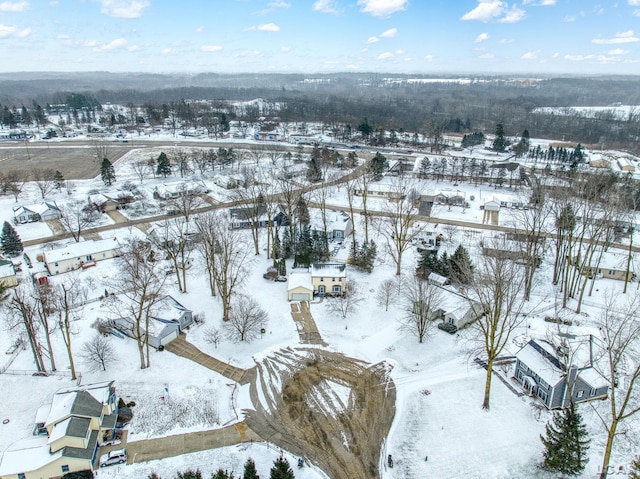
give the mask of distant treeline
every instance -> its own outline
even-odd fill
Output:
[[[280,121],[323,122],[329,125],[348,124],[355,128],[365,117],[378,130],[416,132],[433,137],[433,131],[463,133],[474,131],[494,132],[496,123],[503,123],[506,135],[517,136],[526,128],[532,136],[638,151],[640,135],[640,109],[626,118],[620,118],[607,112],[591,118],[534,112],[537,107],[604,106],[615,104],[640,105],[640,82],[637,77],[553,78],[538,80],[515,78],[484,77],[470,83],[441,82],[431,83],[406,82],[408,75],[358,74],[322,75],[227,75],[205,74],[189,76],[139,74],[129,76],[129,83],[120,75],[94,73],[65,78],[62,74],[50,81],[48,87],[44,78],[28,78],[21,82],[0,79],[1,103],[5,105],[36,102],[40,104],[59,104],[72,92],[82,93],[104,103],[161,105],[182,100],[205,100],[246,101],[260,98],[273,106],[267,110],[276,113]]]

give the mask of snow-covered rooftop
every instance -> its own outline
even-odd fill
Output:
[[[62,450],[53,454],[49,453],[48,438],[44,436],[42,437],[30,438],[21,440],[14,443],[4,452],[0,466],[0,476],[7,476],[25,472],[25,457],[28,457],[29,470],[36,470],[41,468],[47,464],[62,456]]]
[[[47,263],[52,263],[65,260],[67,259],[91,255],[106,251],[110,251],[120,246],[116,238],[110,238],[112,239],[96,240],[91,240],[68,244],[62,248],[51,250],[44,253]]]
[[[311,273],[307,272],[293,272],[289,274],[288,285],[288,292],[298,287],[302,287],[311,291],[313,290],[312,280],[311,277]]]

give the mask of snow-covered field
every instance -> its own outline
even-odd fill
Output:
[[[331,299],[312,303],[311,312],[329,348],[374,363],[386,361],[393,366],[392,376],[397,388],[396,416],[381,457],[392,454],[396,465],[391,469],[382,464],[382,475],[385,479],[419,477],[513,478],[554,477],[538,469],[543,447],[538,438],[551,414],[535,406],[534,399],[517,395],[494,377],[490,412],[481,409],[485,373],[469,357],[469,329],[454,337],[435,328],[424,345],[397,328],[402,312],[397,298],[387,311],[376,303],[376,290],[385,279],[394,278],[395,266],[381,247],[373,274],[368,274],[349,269],[349,280],[357,283],[362,300],[355,312],[343,320],[326,306]],[[104,372],[92,372],[79,360],[82,384],[114,379],[118,394],[126,401],[135,401],[134,418],[129,427],[129,441],[213,428],[242,419],[241,407],[248,402],[246,388],[240,388],[236,401],[232,400],[233,381],[167,351],[152,351],[150,368],[140,371],[135,341],[111,338],[118,359]],[[244,369],[254,366],[254,358],[299,342],[286,297],[287,284],[263,280],[262,275],[271,262],[263,253],[254,259],[243,287],[269,312],[264,334],[252,342],[240,344],[225,340],[215,346],[206,340],[212,327],[224,331],[219,300],[210,296],[207,278],[197,259],[188,274],[188,293],[180,293],[172,282],[166,291],[188,308],[204,315],[205,323],[189,329],[188,340],[207,353]],[[62,337],[56,333],[54,347],[60,375],[32,377],[33,360],[28,350],[19,353],[6,374],[0,375],[0,420],[10,420],[0,426],[0,450],[31,434],[36,409],[51,400],[54,391],[71,385]],[[247,444],[129,466],[117,466],[99,471],[100,478],[141,478],[156,470],[164,479],[188,468],[199,468],[206,476],[219,468],[233,470],[238,476],[247,457],[255,458],[260,475],[266,478],[270,465],[281,452],[269,444]],[[430,181],[423,184],[427,192],[458,188],[469,200],[470,208],[436,206],[433,216],[481,223],[480,205],[491,199],[517,198],[521,192],[498,188]],[[548,325],[542,320],[554,296],[550,281],[549,261],[540,270],[531,313],[514,338],[545,336]],[[131,167],[132,161],[158,154],[159,150],[134,150],[116,164],[117,183],[109,189],[98,179],[73,182],[73,198],[85,198],[90,191],[111,192],[125,181],[139,183]],[[620,293],[623,283],[598,279],[596,290],[573,328],[572,334],[597,333],[598,308],[607,289]],[[592,439],[591,460],[582,477],[596,477],[604,446],[604,430],[593,407],[586,405],[579,408],[588,422]],[[75,351],[95,334],[94,320],[107,314],[98,300],[85,305],[73,339]],[[78,274],[90,290],[88,298],[96,298],[103,292],[105,281],[115,273],[114,261],[104,261]],[[637,451],[629,436],[619,438],[611,465],[626,465]],[[459,243],[476,246],[481,233],[450,229],[445,248],[451,252]],[[146,179],[140,187],[149,202],[144,214],[156,214],[161,210],[152,198],[153,187],[178,178]],[[15,227],[23,240],[50,236],[49,227],[39,222]],[[0,199],[0,220],[11,220],[14,198]],[[294,471],[299,479],[324,478],[323,472],[307,467]],[[20,197],[20,204],[38,203],[38,192],[31,184]],[[404,259],[403,273],[411,276],[418,256],[413,248]],[[135,229],[114,228],[101,236],[123,238],[140,232]],[[4,330],[0,337],[0,351],[8,350],[17,333]],[[226,200],[226,192],[204,179],[214,201]],[[334,189],[328,204],[346,205],[344,189]],[[46,198],[64,204],[70,197],[64,189]],[[32,259],[50,244],[25,249]],[[513,218],[508,210],[500,218],[500,225],[513,224]],[[522,343],[514,339],[505,354],[514,354]],[[383,209],[383,200],[370,200],[369,209]],[[348,247],[339,251],[337,259],[346,259]],[[0,359],[0,368],[11,358],[7,355]],[[27,270],[24,266],[20,278],[25,282]],[[635,422],[630,428],[633,433],[640,430]],[[293,467],[297,459],[288,456]],[[263,233],[261,245],[267,244]]]

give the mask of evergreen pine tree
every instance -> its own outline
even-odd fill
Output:
[[[308,226],[310,222],[310,215],[307,204],[304,198],[301,196],[296,206],[296,210],[295,214],[301,227],[304,226]]]
[[[230,479],[234,478],[232,473],[231,476],[225,471],[221,469],[218,469],[215,474],[212,475],[212,479]]]
[[[0,235],[0,245],[2,249],[3,254],[7,256],[16,256],[20,254],[23,250],[23,246],[20,238],[18,234],[11,224],[5,221],[3,225],[2,232]]]
[[[274,465],[270,471],[270,479],[295,479],[294,473],[286,459],[282,457],[280,457],[274,461]]]
[[[106,186],[111,186],[116,179],[115,170],[111,162],[107,158],[103,158],[100,171],[101,177]]]
[[[579,475],[584,469],[588,460],[587,453],[590,441],[587,437],[588,433],[580,415],[572,402],[564,411],[554,413],[552,423],[546,424],[546,436],[540,436],[545,449],[544,453],[543,466],[546,469],[568,475]]]
[[[640,456],[638,456],[631,464],[630,468],[629,479],[640,479]]]
[[[179,472],[177,476],[177,479],[202,479],[202,475],[199,469],[194,471],[190,469],[184,472]]]
[[[288,228],[285,228],[282,239],[281,244],[281,256],[284,258],[291,258],[293,252],[293,248],[291,236]]]
[[[473,278],[472,277],[473,267],[469,253],[462,245],[459,245],[449,260],[449,268],[452,280],[462,284],[470,284]]]
[[[250,457],[246,462],[244,466],[244,470],[243,477],[242,479],[260,479],[256,469],[255,462]]]
[[[54,180],[53,178],[54,183],[54,187],[58,190],[60,190],[61,189],[63,185],[65,180],[63,175],[60,171],[56,170],[54,174]]]
[[[386,157],[381,154],[382,153],[377,152],[375,156],[370,160],[369,167],[369,172],[371,173],[373,182],[380,180],[388,168],[388,161]]]
[[[161,479],[161,477],[155,472],[151,472],[153,473],[149,474],[148,479]]]
[[[164,152],[161,152],[157,160],[156,175],[161,175],[165,178],[172,173],[170,161]]]
[[[307,181],[311,183],[316,183],[321,181],[323,177],[322,171],[320,167],[319,162],[316,158],[312,157],[307,165],[307,169],[306,176]]]
[[[502,123],[497,123],[496,128],[495,137],[492,145],[492,149],[497,152],[505,152],[507,144],[504,134],[504,128]]]

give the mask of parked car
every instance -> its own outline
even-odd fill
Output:
[[[99,466],[103,467],[115,464],[124,464],[127,460],[127,452],[125,448],[114,450],[108,453],[101,456],[99,462]]]

